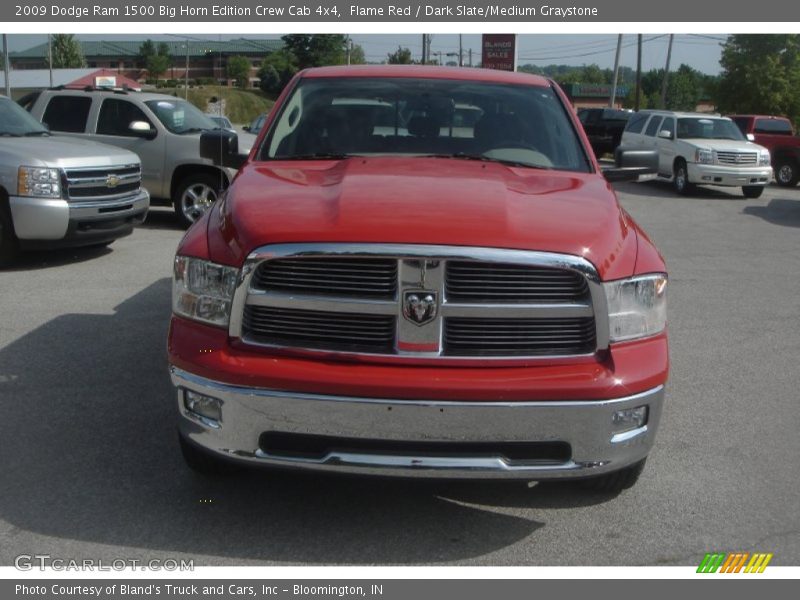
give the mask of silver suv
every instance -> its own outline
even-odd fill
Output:
[[[55,132],[67,133],[134,151],[141,158],[143,183],[152,196],[154,204],[172,204],[180,221],[187,226],[199,218],[215,201],[220,190],[226,188],[236,171],[232,169],[218,167],[199,155],[199,138],[202,131],[217,129],[218,125],[189,102],[170,95],[119,90],[82,90],[53,89],[25,96],[19,103]],[[238,137],[241,152],[249,152],[256,136],[244,134]]]
[[[144,221],[149,205],[149,194],[140,187],[141,169],[139,158],[132,152],[80,139],[63,136],[51,136],[47,129],[6,96],[0,96],[0,201],[0,267],[11,263],[19,249],[76,246],[104,245],[132,232],[134,226]]]

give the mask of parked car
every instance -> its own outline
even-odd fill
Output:
[[[758,144],[767,148],[770,153],[776,182],[782,186],[795,186],[800,180],[800,137],[797,136],[790,120],[784,117],[763,115],[732,115],[730,117],[743,133]]]
[[[607,108],[583,108],[578,111],[578,117],[582,124],[593,149],[598,157],[608,153],[613,153],[620,144],[623,132],[633,111]]]
[[[536,75],[479,69],[397,65],[317,68],[298,73],[227,193],[182,239],[174,263],[173,311],[168,340],[170,371],[176,390],[181,446],[189,467],[212,473],[233,463],[373,474],[431,477],[583,478],[601,489],[618,490],[633,484],[640,474],[659,424],[668,369],[665,266],[654,245],[619,204],[607,181],[654,172],[655,152],[619,153],[619,166],[602,173],[565,95],[554,82]],[[241,162],[232,133],[220,131],[201,135],[201,153],[222,165]],[[372,123],[363,108],[378,101],[409,109],[405,130]],[[483,112],[468,136],[449,134],[457,105],[475,106]]]
[[[243,127],[243,131],[254,134],[258,134],[266,121],[267,115],[268,113],[265,112],[258,115],[250,124]]]
[[[772,169],[770,165],[770,154],[767,149],[748,140],[730,119],[719,115],[697,113],[642,110],[630,119],[623,134],[621,147],[630,150],[655,149],[659,156],[659,177],[672,183],[677,194],[686,195],[693,193],[695,185],[711,185],[741,187],[745,197],[758,199],[772,178]]]
[[[0,95],[0,258],[0,266],[9,266],[21,249],[106,245],[118,238],[130,234],[134,226],[144,222],[149,205],[149,194],[140,187],[141,171],[139,159],[134,153],[109,146],[73,138],[52,136],[45,127],[9,98]]]
[[[172,204],[180,221],[187,226],[199,218],[216,200],[220,190],[226,188],[235,173],[232,169],[219,168],[199,155],[199,137],[201,132],[217,128],[217,124],[189,102],[169,95],[128,91],[51,89],[24,97],[20,102],[29,109],[32,115],[47,125],[52,131],[117,146],[135,152],[141,158],[143,183],[152,196],[154,204]],[[254,140],[254,136],[241,136],[239,143],[246,151]]]
[[[226,117],[217,115],[208,115],[211,120],[220,128],[235,132],[236,131],[233,125],[230,120]]]

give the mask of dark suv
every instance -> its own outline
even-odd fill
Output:
[[[623,132],[630,117],[633,113],[632,111],[607,108],[587,108],[578,110],[578,115],[595,153],[599,157],[606,153],[613,153],[620,143]]]

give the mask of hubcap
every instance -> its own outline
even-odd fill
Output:
[[[216,191],[204,183],[197,183],[187,187],[182,196],[181,201],[182,212],[189,221],[193,222],[202,216],[211,206],[216,201],[217,197]]]
[[[783,183],[787,183],[792,180],[793,174],[793,168],[789,165],[785,164],[780,167],[778,174],[778,179]]]
[[[683,168],[678,168],[675,179],[676,186],[679,190],[683,190],[685,186],[686,182],[686,177],[685,172]]]

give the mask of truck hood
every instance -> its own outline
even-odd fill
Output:
[[[345,242],[459,245],[546,251],[582,256],[594,263],[604,280],[628,276],[633,272],[636,256],[636,236],[609,185],[600,175],[509,167],[496,163],[443,158],[358,157],[336,161],[250,163],[242,169],[223,202],[208,220],[208,249],[211,260],[239,266],[253,249],[266,244],[308,242]]]
[[[756,152],[764,150],[763,146],[757,144],[749,141],[735,140],[710,139],[704,138],[681,138],[681,141],[691,144],[698,147],[721,151],[752,152]]]
[[[100,167],[115,165],[140,163],[138,156],[130,151],[75,137],[55,135],[51,136],[24,137],[18,138],[11,137],[3,138],[1,154],[9,159],[13,158],[20,165],[53,167],[57,168]]]

